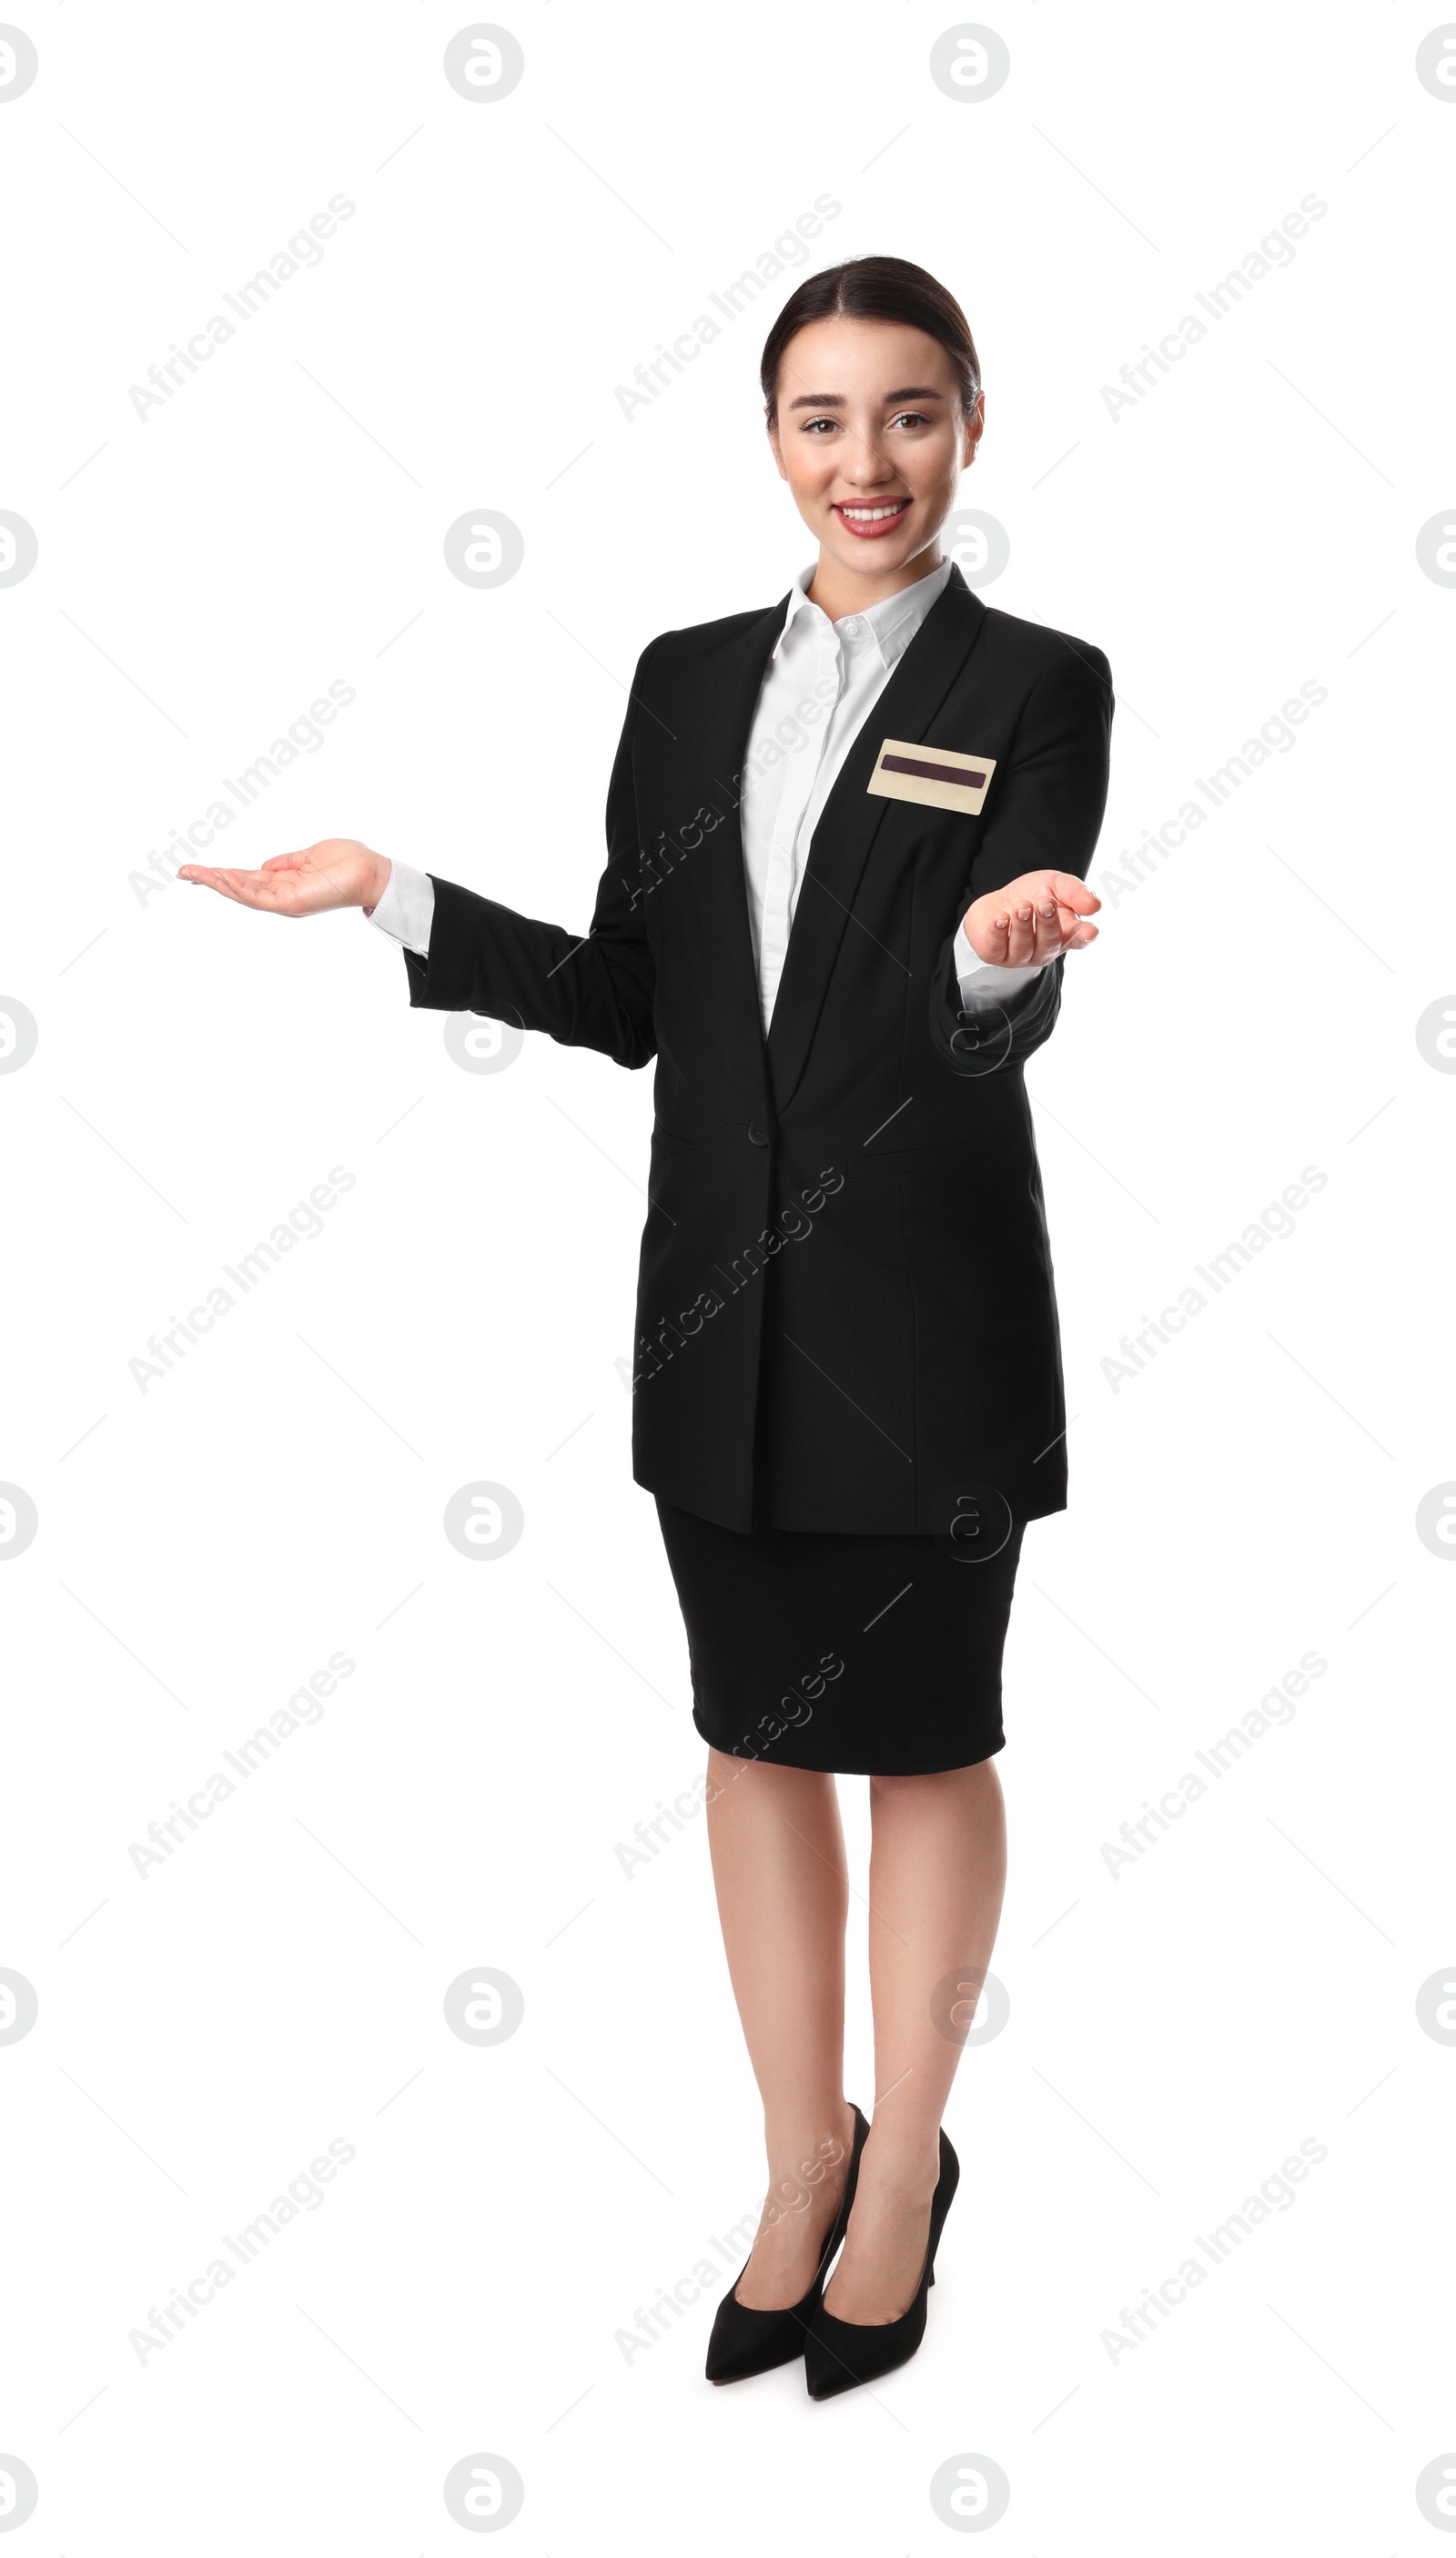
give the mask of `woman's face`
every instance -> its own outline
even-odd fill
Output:
[[[790,341],[780,367],[776,424],[769,432],[775,455],[801,515],[827,555],[855,576],[892,576],[931,549],[953,503],[961,470],[972,461],[983,419],[979,399],[969,420],[963,413],[954,365],[938,340],[899,323],[833,318],[807,324]]]

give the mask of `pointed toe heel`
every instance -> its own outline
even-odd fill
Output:
[[[909,2360],[918,2350],[926,2331],[928,2293],[935,2280],[935,2256],[959,2178],[958,2159],[944,2130],[940,2136],[940,2175],[933,2199],[927,2254],[915,2297],[900,2319],[873,2327],[839,2321],[824,2309],[821,2296],[804,2345],[805,2379],[809,2397],[818,2401],[882,2377]]]
[[[705,2373],[708,2380],[719,2386],[757,2375],[801,2356],[812,2318],[820,2306],[822,2287],[831,2260],[841,2242],[853,2202],[861,2153],[870,2124],[855,2104],[853,2140],[843,2197],[825,2240],[814,2279],[804,2297],[788,2308],[766,2311],[750,2309],[735,2298],[742,2271],[718,2305],[707,2349]]]

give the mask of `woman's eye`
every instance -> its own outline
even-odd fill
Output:
[[[805,421],[803,429],[804,433],[813,433],[822,428],[830,428],[838,422],[829,417],[825,416]]]
[[[892,423],[899,425],[924,426],[929,424],[931,420],[922,412],[902,412]]]

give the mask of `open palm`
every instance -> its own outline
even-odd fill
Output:
[[[257,870],[215,868],[193,864],[182,865],[179,878],[212,888],[226,898],[263,912],[298,918],[350,907],[373,908],[389,880],[390,862],[359,841],[328,838],[305,849],[273,857]]]
[[[1023,875],[1003,888],[980,897],[967,909],[962,927],[969,945],[985,963],[1007,965],[1040,965],[1061,952],[1087,946],[1097,937],[1097,927],[1088,919],[1099,909],[1100,901],[1079,877],[1049,869]]]

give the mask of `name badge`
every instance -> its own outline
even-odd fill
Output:
[[[881,746],[867,788],[867,792],[975,816],[981,812],[996,760],[945,749],[886,739]]]

